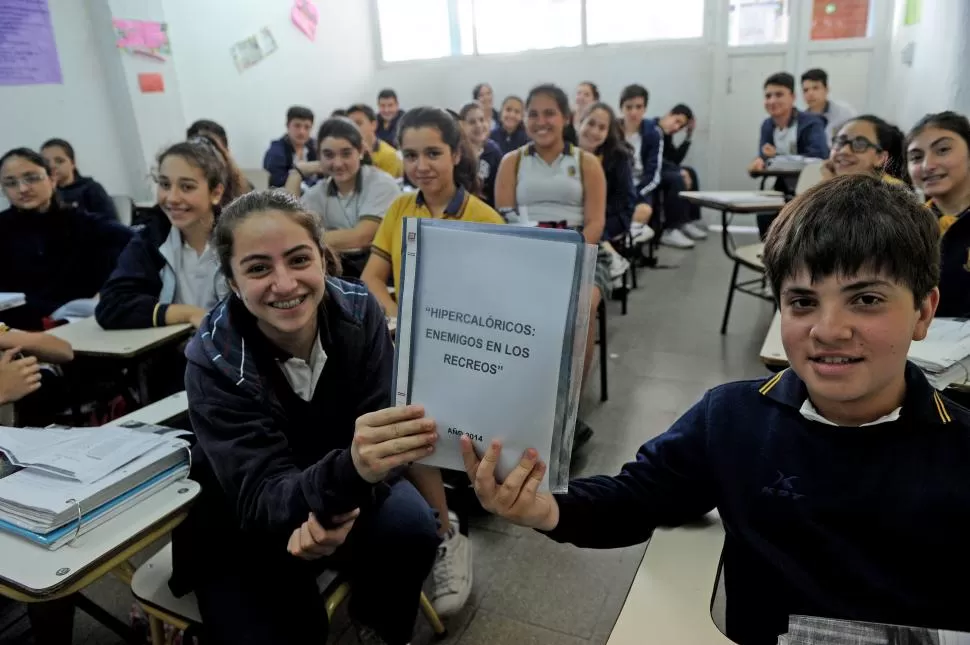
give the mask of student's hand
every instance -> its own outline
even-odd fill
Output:
[[[680,172],[682,178],[684,182],[685,188],[688,191],[693,190],[692,178],[690,173],[685,169],[681,169]]]
[[[436,425],[433,419],[424,417],[424,408],[418,404],[390,408],[366,414],[357,419],[354,436],[351,446],[351,454],[356,470],[365,481],[376,483],[383,480],[391,470],[429,456],[433,452],[437,438]]]
[[[482,506],[488,511],[520,525],[547,531],[554,529],[559,523],[559,506],[551,493],[539,493],[538,488],[546,471],[546,465],[538,459],[538,453],[533,449],[527,449],[518,465],[500,485],[495,478],[495,468],[501,452],[501,441],[493,441],[482,459],[478,459],[471,441],[468,437],[462,435],[460,442],[466,471]]]
[[[298,161],[295,165],[298,170],[305,175],[311,175],[322,174],[322,167],[319,161]]]
[[[822,163],[821,168],[821,174],[823,179],[830,179],[834,177],[836,173],[834,163],[831,159],[827,159]]]
[[[36,391],[41,387],[41,380],[40,367],[36,357],[15,358],[21,353],[21,348],[17,347],[2,353],[0,357],[0,404],[15,402]]]
[[[331,555],[344,543],[360,512],[359,508],[351,512],[332,517],[333,528],[327,529],[322,526],[312,512],[307,519],[299,528],[294,530],[289,539],[287,549],[291,555],[307,560],[312,560]]]
[[[691,118],[686,125],[686,132],[688,137],[692,136],[696,126],[696,118]]]
[[[774,145],[769,143],[765,143],[762,148],[762,153],[765,158],[771,158],[777,155],[777,151]]]
[[[188,322],[196,329],[200,327],[203,319],[206,314],[206,311],[200,308],[192,312],[189,316]]]
[[[748,169],[748,173],[764,170],[765,166],[765,162],[761,157],[757,157],[749,164]]]

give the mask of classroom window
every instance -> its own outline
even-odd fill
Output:
[[[590,45],[666,39],[699,38],[703,36],[704,26],[704,0],[679,0],[675,2],[668,0],[586,0],[587,41]]]
[[[452,55],[452,18],[448,0],[378,0],[377,4],[381,47],[383,59],[389,62],[438,58]]]
[[[827,40],[853,38],[866,38],[869,34],[870,0],[813,0],[813,9],[811,31],[811,40]]]
[[[730,0],[729,11],[729,46],[741,46],[783,44],[788,41],[789,18],[789,0]]]
[[[473,3],[476,40],[478,53],[483,54],[511,53],[525,51],[578,46],[582,44],[581,9],[581,0],[477,0]]]

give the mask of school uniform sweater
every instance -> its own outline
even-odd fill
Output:
[[[521,147],[527,144],[529,140],[524,123],[520,123],[518,127],[513,132],[509,133],[500,125],[491,130],[490,139],[498,145],[503,156],[508,153]]]
[[[793,109],[787,126],[796,128],[796,149],[791,151],[783,150],[777,150],[778,155],[796,154],[802,156],[823,159],[827,159],[829,155],[829,142],[826,138],[825,131],[825,120],[819,115]],[[776,124],[772,118],[768,117],[762,123],[758,148],[758,155],[764,158],[762,150],[765,144],[774,144],[774,135]]]
[[[76,176],[74,182],[67,186],[58,188],[57,192],[62,204],[69,205],[84,211],[93,216],[117,222],[119,217],[114,203],[101,184],[89,177]]]
[[[279,139],[272,141],[269,148],[264,156],[263,167],[269,174],[269,187],[281,187],[285,185],[289,171],[294,165],[295,148],[286,135],[285,135]],[[306,145],[306,161],[317,161],[319,156],[312,139]],[[316,177],[308,176],[305,181],[309,185],[316,183]]]
[[[605,223],[603,239],[607,241],[625,233],[629,230],[637,200],[633,178],[632,161],[628,154],[617,153],[613,155],[611,159],[603,159],[602,163],[606,180],[606,204]]]
[[[153,225],[143,227],[137,231],[120,256],[116,267],[102,289],[95,313],[99,325],[106,329],[131,329],[164,326],[167,308],[177,301],[182,242],[179,234],[171,235],[173,228],[168,217],[151,219]],[[207,291],[212,305],[229,292],[224,279],[214,262],[209,268],[211,275]]]
[[[383,117],[378,115],[376,134],[377,137],[386,143],[396,148],[398,147],[398,126],[405,113],[404,109],[399,111],[392,120],[386,123]]]
[[[42,329],[42,319],[72,300],[95,296],[113,269],[119,255],[131,237],[131,230],[118,223],[100,219],[72,207],[53,204],[47,212],[27,211],[11,208],[0,214],[0,291],[26,293],[26,305],[4,312],[4,321],[13,327],[28,330]]]
[[[639,157],[643,171],[636,186],[637,197],[639,202],[651,202],[653,191],[660,185],[664,146],[663,131],[660,127],[657,119],[645,119],[640,123],[639,134],[640,138]]]
[[[928,200],[927,205],[937,216],[941,231],[941,273],[939,285],[940,299],[936,314],[940,317],[970,317],[970,224],[969,209],[958,215],[944,214],[932,200]]]
[[[483,201],[494,209],[494,200],[495,184],[498,170],[503,154],[498,145],[490,139],[485,141],[483,151],[479,157],[478,166],[478,176],[481,183],[481,193]]]
[[[326,361],[310,402],[294,394],[278,362],[290,357],[268,340],[257,327],[255,318],[235,295],[228,297],[207,317],[186,350],[188,362],[185,378],[190,418],[198,442],[193,450],[192,476],[203,488],[186,524],[176,534],[174,559],[177,579],[172,588],[180,592],[223,567],[236,567],[248,561],[271,562],[293,557],[286,552],[287,538],[312,512],[323,521],[356,508],[371,508],[386,498],[388,484],[369,484],[358,475],[349,452],[357,417],[389,406],[391,399],[391,376],[394,351],[381,307],[361,283],[327,277],[325,302],[319,307],[318,331]]]
[[[680,145],[675,145],[673,139],[673,135],[665,133],[663,135],[663,163],[675,166],[681,166],[688,152],[692,142],[690,133],[687,135]]]
[[[897,419],[864,427],[837,427],[808,419],[800,411],[807,398],[806,386],[790,368],[772,378],[732,383],[712,389],[665,433],[646,443],[616,477],[600,476],[571,480],[568,493],[557,496],[561,521],[550,537],[582,547],[614,548],[645,542],[657,526],[680,526],[718,508],[726,533],[722,555],[727,637],[744,645],[774,645],[779,634],[786,632],[789,614],[799,614],[970,631],[970,613],[966,608],[966,586],[970,576],[970,555],[964,530],[970,513],[970,413],[936,393],[916,366],[906,364],[906,396]]]

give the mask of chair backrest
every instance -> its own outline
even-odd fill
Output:
[[[265,190],[269,188],[269,173],[264,169],[258,168],[256,169],[242,169],[242,173],[253,186],[255,190]]]
[[[806,165],[801,171],[795,189],[795,194],[800,195],[823,180],[821,168],[823,161],[818,161]]]
[[[126,226],[131,226],[134,208],[134,202],[131,197],[124,195],[112,195],[111,198],[114,203],[115,209],[117,213],[119,221]]]

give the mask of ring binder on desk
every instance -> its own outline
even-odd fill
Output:
[[[80,535],[83,518],[80,502],[74,498],[67,499],[65,503],[74,503],[77,513],[77,524],[75,528],[74,534],[67,542],[68,545],[73,545]]]

